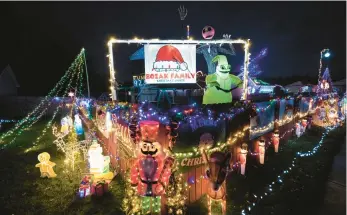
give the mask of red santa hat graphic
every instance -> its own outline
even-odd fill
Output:
[[[175,47],[171,45],[165,45],[160,48],[157,53],[155,62],[153,64],[153,70],[158,71],[156,72],[175,71],[184,71],[188,69],[188,65],[187,64],[184,60],[179,50]]]

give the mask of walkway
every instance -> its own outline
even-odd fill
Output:
[[[341,151],[335,156],[334,160],[331,174],[330,174],[328,182],[326,186],[326,193],[323,206],[320,212],[320,215],[346,215],[346,144],[341,145]]]

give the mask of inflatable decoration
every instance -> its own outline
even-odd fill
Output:
[[[209,158],[207,156],[205,150],[201,150],[203,151],[203,157],[204,161],[208,164],[208,167],[206,171],[206,175],[210,182],[211,187],[209,187],[213,190],[211,191],[218,192],[220,188],[225,180],[230,168],[230,165],[231,153],[225,153],[217,151],[212,153]],[[211,195],[210,192],[209,195]],[[212,194],[215,195],[215,193]]]
[[[204,133],[200,136],[199,149],[208,149],[212,147],[213,147],[214,143],[214,139],[212,135],[213,134],[208,133]]]
[[[240,159],[241,174],[244,175],[245,175],[246,164],[248,151],[248,145],[245,143],[243,143],[241,149],[240,156],[239,161]]]
[[[262,136],[258,141],[259,153],[259,160],[260,164],[264,164],[265,152],[265,140]]]
[[[210,104],[231,103],[232,99],[231,91],[237,88],[242,87],[242,83],[241,79],[234,75],[229,74],[231,66],[228,63],[226,56],[222,55],[218,55],[213,58],[212,62],[217,62],[216,72],[210,75],[206,76],[206,82],[207,88],[204,94],[203,99],[203,104]],[[234,86],[234,88],[231,87]]]
[[[159,122],[153,121],[141,121],[140,123],[141,141],[137,145],[137,158],[134,163],[131,169],[131,182],[132,186],[136,186],[138,194],[142,196],[159,196],[165,193],[165,189],[168,184],[171,173],[171,168],[174,162],[173,158],[169,157],[163,152],[162,147],[160,143],[156,141],[158,133],[159,127]]]
[[[45,152],[38,154],[38,161],[39,159],[40,163],[36,164],[35,168],[36,167],[40,168],[41,176],[42,177],[53,178],[57,176],[58,175],[54,172],[53,168],[56,164],[55,163],[50,161],[50,157],[49,153]]]
[[[77,113],[74,117],[75,118],[74,123],[74,127],[77,135],[82,135],[84,131],[83,128],[81,119]]]
[[[275,130],[272,137],[272,141],[274,146],[274,149],[275,153],[278,153],[279,143],[280,142],[279,131],[277,130]]]
[[[297,124],[296,122],[295,129],[295,133],[298,138],[300,137],[302,133],[301,132],[301,125],[299,121]]]
[[[69,133],[70,123],[71,123],[70,121],[70,117],[68,116],[66,116],[62,118],[61,121],[61,133],[65,134],[65,135]]]
[[[202,31],[202,35],[204,39],[212,39],[214,37],[215,33],[215,31],[213,27],[209,26],[205,26]]]

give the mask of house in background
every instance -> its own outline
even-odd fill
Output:
[[[346,79],[341,79],[343,80],[337,81],[332,83],[333,87],[334,88],[338,90],[338,91],[342,93],[346,92]]]
[[[10,65],[6,65],[8,66],[1,72],[0,73],[0,96],[16,96],[17,94],[17,89],[20,87]]]
[[[294,94],[299,92],[302,87],[304,86],[302,82],[300,81],[296,81],[298,82],[295,82],[289,85],[285,86],[285,90],[286,89],[288,93],[294,93]]]

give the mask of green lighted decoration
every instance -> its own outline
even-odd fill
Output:
[[[210,75],[207,75],[206,78],[207,89],[204,94],[203,99],[203,104],[211,104],[232,103],[232,98],[231,91],[237,88],[242,87],[242,83],[241,79],[234,75],[229,74],[231,66],[228,63],[226,56],[222,55],[218,55],[212,59],[212,62],[217,62],[216,72]],[[237,86],[233,88],[232,86]]]

